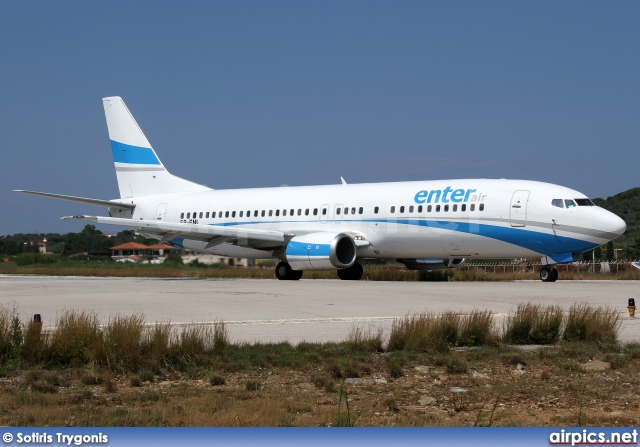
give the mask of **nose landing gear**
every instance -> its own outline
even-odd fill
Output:
[[[544,282],[555,282],[558,278],[558,273],[557,269],[548,267],[543,267],[541,271],[540,272],[540,279]]]

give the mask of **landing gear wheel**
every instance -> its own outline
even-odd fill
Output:
[[[548,267],[544,267],[540,272],[540,279],[544,282],[554,282],[557,280],[557,276],[558,274],[556,269],[553,269]]]
[[[280,280],[298,280],[302,277],[303,271],[298,271],[292,270],[289,264],[284,262],[279,262],[276,266],[275,271],[276,277]]]
[[[360,280],[363,275],[363,268],[361,264],[356,261],[352,266],[346,269],[339,270],[337,271],[338,277],[342,280]]]

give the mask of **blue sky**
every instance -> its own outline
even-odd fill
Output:
[[[118,195],[101,97],[122,96],[166,167],[175,174],[218,189],[337,183],[342,175],[349,183],[457,178],[518,178],[545,181],[574,188],[592,197],[606,197],[640,185],[640,2],[523,1],[390,1],[78,2],[4,2],[0,11],[0,155],[0,233],[78,231],[85,223],[58,220],[69,214],[105,214],[104,209],[11,193],[10,189],[27,189],[105,199]]]

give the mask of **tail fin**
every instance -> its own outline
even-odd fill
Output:
[[[206,187],[175,176],[169,173],[163,165],[123,101],[120,97],[106,97],[103,101],[119,189],[121,198],[125,198],[178,192],[205,191],[211,189]]]

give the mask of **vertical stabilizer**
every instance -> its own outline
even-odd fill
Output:
[[[123,101],[120,97],[103,97],[103,102],[121,199],[126,198],[178,192],[202,191],[211,189],[206,187],[172,175],[167,171]]]

